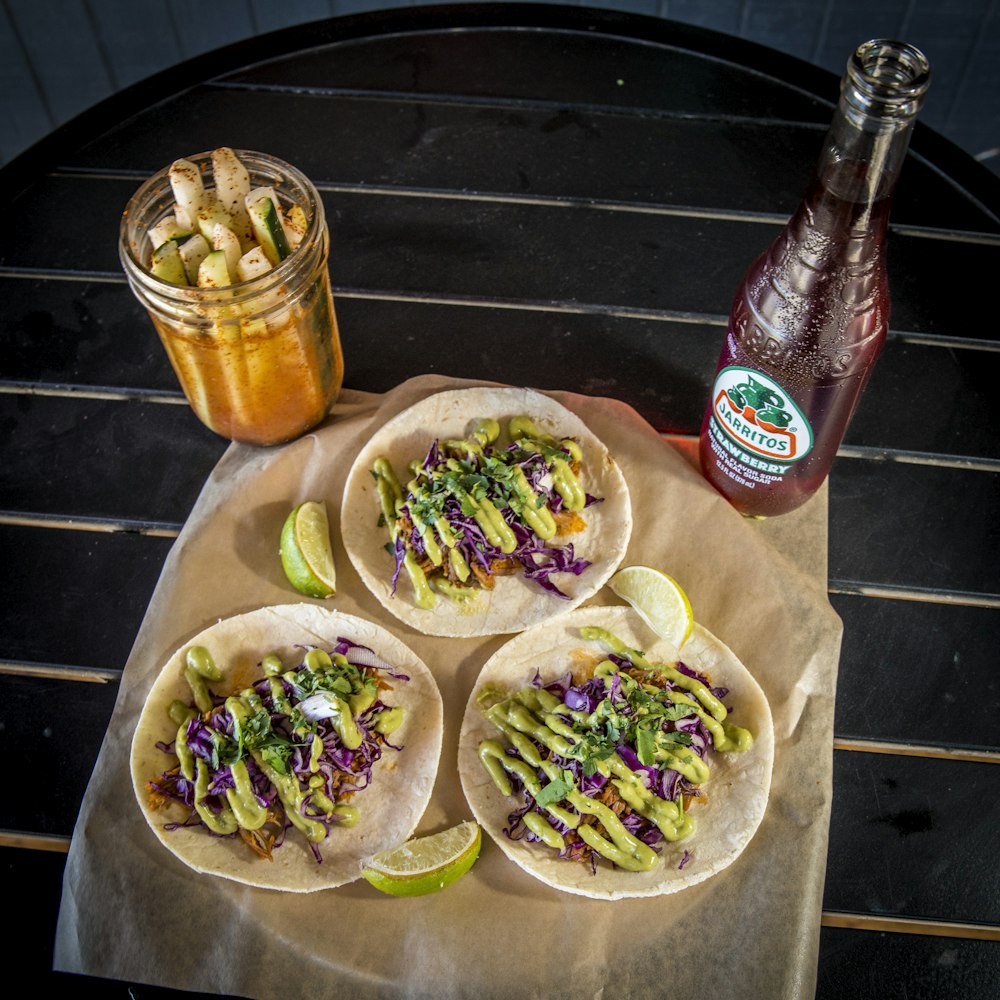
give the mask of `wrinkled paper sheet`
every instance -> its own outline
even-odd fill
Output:
[[[383,395],[345,392],[322,427],[280,450],[231,445],[213,472],[169,555],[121,680],[117,702],[74,832],[65,874],[54,961],[55,969],[178,988],[255,997],[545,997],[797,998],[814,996],[832,784],[833,711],[842,625],[826,599],[826,489],[799,511],[767,523],[740,518],[702,479],[689,462],[629,407],[617,401],[552,392],[604,441],[628,478],[636,523],[625,562],[655,565],[676,576],[690,596],[697,618],[736,652],[762,685],[775,718],[776,754],[771,796],[761,827],[743,855],[727,871],[676,895],[600,902],[550,889],[506,860],[497,846],[487,841],[472,872],[443,893],[408,900],[383,896],[363,881],[311,894],[282,894],[193,873],[157,842],[135,803],[128,766],[130,740],[147,691],[162,665],[190,637],[221,617],[302,599],[286,583],[278,556],[279,530],[290,507],[308,498],[328,500],[339,590],[328,606],[379,622],[411,647],[435,674],[445,703],[444,744],[434,794],[417,833],[440,830],[472,817],[458,781],[456,755],[462,712],[481,666],[505,638],[427,638],[398,622],[367,592],[354,571],[339,539],[339,510],[345,476],[362,444],[391,416],[434,391],[478,383],[422,375]],[[606,587],[588,604],[621,603]]]

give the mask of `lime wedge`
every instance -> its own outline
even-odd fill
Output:
[[[609,586],[614,593],[630,604],[651,629],[679,649],[690,636],[694,623],[691,605],[684,591],[671,576],[650,567],[637,565],[623,568],[610,579]]]
[[[377,889],[393,896],[408,897],[424,895],[442,890],[466,873],[478,858],[481,844],[481,828],[473,821],[467,821],[447,830],[411,840],[404,844],[375,855],[362,865],[362,876]]]
[[[301,593],[311,597],[326,598],[334,595],[336,591],[336,576],[326,507],[324,501],[306,501],[293,509],[285,520],[280,536],[280,555],[283,568],[289,582]]]

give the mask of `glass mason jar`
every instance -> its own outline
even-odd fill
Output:
[[[340,391],[343,375],[343,359],[328,273],[329,237],[322,203],[314,186],[300,171],[279,159],[258,152],[234,150],[250,175],[251,187],[270,186],[285,209],[294,204],[302,208],[308,225],[300,242],[283,261],[263,275],[222,287],[207,288],[170,284],[151,273],[148,266],[152,250],[149,229],[171,212],[175,202],[166,167],[140,186],[125,209],[120,228],[119,253],[130,286],[151,317],[189,403],[202,422],[221,436],[240,442],[266,446],[291,440],[319,423]],[[212,173],[211,151],[184,158],[197,165],[209,192]]]

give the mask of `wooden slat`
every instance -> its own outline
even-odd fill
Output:
[[[875,915],[879,918],[1000,925],[995,871],[990,847],[1000,808],[996,792],[1000,769],[987,764],[839,751],[835,753],[834,800],[824,906],[826,910]],[[113,703],[116,686],[88,686],[89,697],[81,701],[78,683],[0,675],[0,693],[10,709],[1,742],[5,758],[15,767],[34,766],[61,776],[60,797],[55,802],[19,801],[8,803],[0,828],[49,836],[69,836]],[[39,742],[32,705],[47,704],[47,728]],[[915,865],[923,872],[920,880],[909,877]]]
[[[932,454],[950,454],[980,458],[1000,459],[1000,414],[991,394],[982,387],[1000,382],[1000,352],[977,350],[950,350],[946,347],[909,344],[893,339],[880,356],[845,439],[847,445],[861,444],[870,449],[886,448]],[[916,416],[917,400],[927,400],[926,417]]]
[[[188,514],[204,479],[224,449],[225,443],[199,424],[186,407],[146,405],[127,401],[74,401],[56,398],[0,396],[0,411],[14,429],[9,438],[16,446],[13,460],[0,468],[0,510],[41,514],[180,523]],[[1000,495],[1000,473],[845,459],[836,460],[831,481],[830,575],[838,581],[976,594],[995,594],[999,539],[963,531],[964,518],[981,519]],[[93,448],[98,441],[113,443],[127,428],[142,428],[131,449],[100,453]],[[32,470],[45,460],[48,487],[41,496],[30,488]],[[105,487],[107,482],[118,482],[120,490],[110,498]],[[560,383],[577,389],[571,376]],[[865,538],[865,545],[855,544],[859,533]],[[530,383],[531,372],[522,375]]]
[[[123,668],[173,540],[120,532],[110,534],[0,525],[0,591],[5,597],[0,603],[0,657],[4,662],[69,667],[102,674]]]
[[[118,688],[117,684],[85,685],[65,681],[0,675],[0,695],[5,706],[4,725],[0,733],[0,747],[6,759],[24,772],[46,775],[47,793],[28,796],[9,796],[0,813],[0,829],[45,837],[68,837],[71,833],[110,718]]]
[[[914,728],[920,737],[934,742],[917,742],[836,735],[832,741],[835,750],[948,760],[959,762],[1000,763],[1000,750],[994,728],[990,728],[978,748],[969,745],[977,734],[969,708],[975,704],[975,699],[964,699],[951,719],[946,712],[946,707],[959,701],[950,690],[928,696],[915,684],[908,684],[906,694],[899,694],[898,684],[894,682],[892,696],[878,703],[884,710],[865,732],[888,732],[892,721],[918,714],[920,709],[929,706],[935,713],[932,727],[919,728],[919,718]],[[118,683],[122,675],[122,668],[99,669],[48,663],[39,660],[17,662],[0,660],[0,674],[24,678],[82,683]],[[871,675],[879,672],[876,664],[857,662],[848,655],[841,676],[841,691],[857,696],[855,688],[860,686],[862,697],[871,698]],[[970,687],[976,690],[989,687],[991,672],[963,669]],[[991,699],[980,699],[981,713],[990,724],[995,719],[997,707]],[[839,714],[846,714],[843,697],[838,697]],[[864,680],[856,686],[850,678],[861,675]],[[852,621],[848,620],[847,635],[853,635]],[[931,684],[932,672],[928,670],[927,685]]]
[[[869,1000],[873,996],[896,997],[900,984],[909,983],[908,996],[944,997],[959,996],[966,1000],[993,1000],[1000,963],[1000,945],[994,940],[947,932],[965,929],[960,925],[887,922],[884,929],[864,920],[862,929],[844,926],[854,915],[825,912],[820,939],[820,958],[816,1000]],[[203,996],[140,985],[116,984],[93,978],[51,972],[51,952],[66,854],[7,846],[0,841],[0,851],[7,890],[19,900],[21,919],[10,923],[6,944],[23,969],[31,969],[34,988],[69,996],[132,996],[140,1000]],[[977,927],[972,925],[968,932],[976,935]]]
[[[830,925],[821,930],[816,1000],[870,1000],[877,997],[895,1000],[944,1000],[949,997],[967,1000],[994,1000],[1000,967],[1000,943],[995,941],[967,940],[951,936],[931,936],[897,930],[860,930]]]
[[[0,295],[6,305],[0,317],[0,341],[3,353],[0,377],[17,383],[98,388],[132,388],[165,394],[180,390],[155,331],[146,314],[125,283],[123,273],[113,283],[75,280],[55,281],[39,277],[0,278]]]
[[[830,482],[830,578],[840,581],[949,592],[996,595],[1000,586],[996,571],[1000,554],[1000,534],[980,530],[996,510],[1000,491],[1000,474],[842,458],[835,462]]]
[[[517,383],[530,374],[533,384],[556,387],[569,381],[585,393],[614,396],[636,406],[658,429],[691,434],[699,428],[711,374],[723,336],[721,322],[703,318],[684,323],[664,319],[558,312],[549,309],[437,304],[417,299],[386,300],[357,293],[338,296],[337,307],[347,364],[346,381],[353,388],[380,391],[391,387],[410,366],[418,343],[397,331],[419,329],[419,351],[426,370],[446,372],[454,364],[454,342],[477,343],[467,374]],[[27,391],[32,382],[113,392],[117,388],[142,398],[181,401],[178,385],[146,314],[125,284],[0,277],[5,310],[0,318],[0,336],[5,344],[3,377],[17,383],[5,391]],[[949,450],[957,463],[1000,458],[1000,412],[980,386],[1000,381],[1000,351],[948,350],[946,345],[910,344],[894,335],[884,351],[845,440],[856,454],[882,460],[884,450],[913,452],[903,460],[932,462]],[[932,393],[936,402],[933,419],[913,419],[913,399]],[[550,347],[540,356],[530,349],[543,338]],[[40,295],[50,306],[43,316],[36,307]],[[603,348],[609,339],[620,348],[610,356]],[[382,346],[377,355],[366,348],[374,340]]]
[[[969,608],[953,605],[834,595],[831,603],[845,624],[838,679],[835,730],[838,740],[869,740],[939,746],[953,750],[1000,750],[1000,699],[995,682],[996,650],[1000,645],[1000,609]]]
[[[818,155],[824,129],[800,123],[770,122],[764,131],[757,115],[741,118],[674,116],[655,105],[646,110],[608,112],[600,107],[438,100],[379,94],[302,95],[285,91],[245,90],[204,86],[162,104],[155,115],[121,125],[63,160],[60,166],[98,171],[132,170],[144,177],[179,155],[171,137],[184,130],[191,153],[217,144],[217,121],[226,120],[228,141],[236,147],[264,148],[297,164],[319,185],[356,184],[571,198],[592,198],[644,205],[696,206],[701,211],[739,211],[788,217],[802,196]],[[892,221],[897,227],[1000,232],[960,187],[941,185],[939,175],[915,152],[905,164],[894,198]],[[366,141],[345,146],[338,136],[364,134]],[[931,184],[941,193],[933,200],[922,194]]]
[[[831,106],[822,100],[726,61],[709,62],[682,49],[670,49],[670,62],[663,59],[663,47],[655,43],[638,46],[626,39],[583,31],[565,32],[554,46],[549,35],[501,27],[426,34],[408,33],[389,38],[351,40],[298,53],[294,60],[282,59],[244,68],[225,78],[263,86],[394,91],[519,102],[543,100],[559,104],[588,104],[623,108],[627,113],[638,107],[760,118],[806,121],[825,126],[829,120]],[[835,99],[835,80],[830,80],[830,100]],[[627,60],[628,78],[619,68]],[[753,76],[752,94],[746,81]]]
[[[823,909],[885,917],[1000,925],[1000,878],[994,856],[995,833],[1000,819],[1000,768],[992,764],[838,751],[834,753],[834,793]]]
[[[52,516],[60,515],[176,525],[185,521],[206,477],[228,444],[202,425],[187,406],[145,404],[129,400],[101,400],[0,394],[0,417],[4,421],[11,459],[0,466],[0,510]],[[39,482],[46,483],[43,492],[36,489]]]
[[[568,199],[601,196],[602,200],[788,215],[800,197],[813,167],[823,133],[793,125],[760,129],[756,121],[656,117],[550,107],[440,103],[348,97],[304,99],[294,94],[201,87],[159,108],[156,114],[100,137],[60,166],[101,171],[133,170],[144,177],[178,156],[173,136],[185,132],[191,153],[217,144],[218,121],[227,121],[227,140],[235,147],[263,148],[295,163],[318,185],[357,185],[495,193]],[[903,212],[914,225],[930,219],[954,229],[962,225],[962,199],[955,199],[950,216],[923,211]],[[716,170],[688,170],[690,162],[727,164],[732,183],[718,186]],[[362,134],[366,141],[344,144],[338,137]],[[785,161],[779,171],[773,168],[776,149]],[[511,145],[519,138],[517,156],[510,156]]]
[[[66,860],[63,853],[9,848],[0,851],[6,888],[18,899],[17,919],[8,920],[5,930],[5,947],[8,955],[13,956],[22,975],[30,974],[32,989],[44,995],[71,998],[100,998],[109,1000],[228,1000],[223,996],[176,991],[166,988],[52,971],[52,953],[63,876]]]

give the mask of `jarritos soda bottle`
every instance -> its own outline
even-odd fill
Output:
[[[743,514],[756,517],[779,515],[801,506],[823,483],[885,339],[889,317],[889,295],[885,264],[885,244],[891,197],[914,122],[929,83],[929,65],[921,51],[898,41],[874,40],[862,44],[850,58],[841,86],[841,97],[813,179],[799,208],[773,244],[751,265],[736,294],[700,440],[700,460],[705,477]]]

